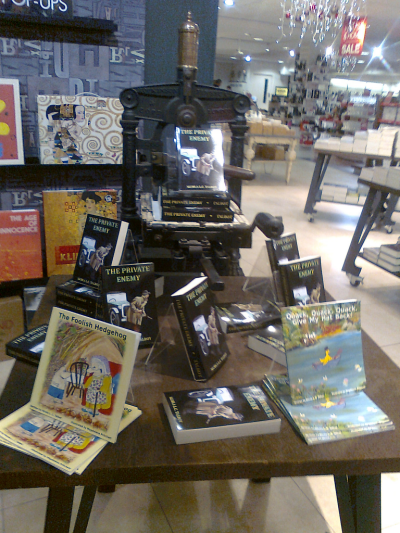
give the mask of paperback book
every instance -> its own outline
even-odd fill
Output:
[[[179,323],[186,352],[193,376],[196,381],[205,381],[218,371],[229,355],[226,337],[221,328],[207,277],[200,277],[195,279],[175,293],[171,295]]]
[[[85,285],[78,283],[71,279],[57,286],[56,287],[56,305],[64,309],[79,313],[92,318],[103,320],[104,316],[103,303],[103,298],[101,292]]]
[[[272,274],[274,298],[278,305],[283,306],[285,302],[283,294],[282,282],[280,277],[279,264],[298,259],[300,258],[297,241],[296,233],[282,235],[279,239],[272,239],[266,240],[266,246]]]
[[[251,303],[246,304],[242,303],[235,303],[219,304],[215,306],[220,322],[221,328],[224,333],[231,333],[255,330],[261,328],[267,324],[275,321],[280,320],[280,311],[274,304],[267,302],[264,305]]]
[[[215,222],[217,223],[232,222],[234,218],[234,212],[227,208],[222,208],[218,209],[206,207],[162,207],[162,220],[167,221],[183,221],[187,222],[193,221],[197,222],[201,221],[206,222]]]
[[[244,436],[260,435],[280,432],[281,419],[275,415],[270,406],[268,400],[261,387],[257,384],[243,386],[235,386],[168,392],[163,393],[163,403],[176,444],[182,444]]]
[[[392,257],[396,259],[400,259],[400,241],[396,242],[398,243],[392,244],[381,245],[380,249],[382,253],[383,253]]]
[[[262,329],[256,331],[248,336],[248,347],[253,350],[263,355],[268,357],[281,365],[286,366],[286,358],[285,347],[283,337],[282,327],[280,323],[275,323],[269,325]]]
[[[140,347],[152,345],[155,341],[159,330],[157,316],[155,286],[154,263],[138,263],[136,264],[128,264],[112,267],[104,267],[102,273],[104,321],[141,333]]]
[[[76,282],[98,289],[101,287],[101,272],[103,266],[113,266],[118,265],[123,254],[128,228],[129,226],[127,222],[115,220],[98,216],[88,215],[86,220],[73,277]]]
[[[279,264],[279,271],[282,284],[284,302],[286,306],[292,306],[296,305],[301,306],[318,303],[326,301],[322,271],[321,261],[321,257],[308,257]]]
[[[394,424],[380,408],[362,391],[355,394],[346,395],[336,399],[315,400],[299,405],[294,405],[291,401],[291,387],[287,376],[267,375],[263,381],[263,385],[269,396],[287,418],[300,437],[309,445],[341,440],[395,429]]]
[[[43,349],[47,333],[48,325],[45,324],[32,329],[21,335],[9,341],[6,345],[6,354],[16,359],[34,366],[38,366]]]
[[[230,207],[230,197],[227,192],[223,192],[205,195],[198,191],[195,195],[188,196],[184,191],[174,191],[164,186],[161,190],[161,204],[162,208],[168,208],[170,209],[186,207],[191,207],[204,208],[204,207],[217,209],[225,209]]]
[[[106,189],[104,190],[65,190],[43,191],[43,202],[47,271],[47,275],[64,274],[73,274],[78,255],[83,232],[88,214],[117,220],[117,194],[115,190]]]

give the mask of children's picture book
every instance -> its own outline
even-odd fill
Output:
[[[32,209],[27,210],[6,211],[0,211],[0,281],[7,281],[43,278],[42,250],[39,211]]]
[[[195,279],[171,295],[179,323],[186,352],[193,376],[196,381],[205,381],[218,371],[229,355],[226,337],[222,330],[207,276]]]
[[[344,395],[339,398],[333,399],[314,400],[300,405],[294,405],[291,401],[291,387],[287,376],[267,375],[263,381],[263,385],[269,396],[282,412],[302,439],[309,445],[341,440],[395,429],[394,424],[380,408],[362,391],[354,394]]]
[[[308,257],[279,264],[279,270],[282,283],[284,301],[286,306],[315,304],[326,301],[322,271],[321,261],[321,257]]]
[[[20,94],[19,80],[15,79],[8,79],[2,78],[0,81],[0,165],[24,165],[24,151],[22,129]]]
[[[16,359],[34,366],[38,366],[43,349],[47,333],[48,325],[46,324],[34,328],[11,340],[6,345],[6,354]]]
[[[38,108],[39,138],[40,148],[40,164],[122,164],[122,129],[120,124],[123,108],[119,98],[106,98],[93,95],[83,96],[41,95],[37,96]]]
[[[323,400],[341,397],[364,389],[366,385],[366,377],[363,358],[361,331],[360,301],[354,300],[348,300],[329,303],[287,307],[281,310],[282,318],[282,328],[285,346],[288,373],[292,400],[294,404],[302,403],[313,400]]]
[[[221,130],[217,129],[186,129],[177,127],[175,130],[175,137],[174,142],[168,143],[171,151],[169,155],[177,168],[178,182],[177,190],[190,191],[210,192],[217,193],[226,191],[223,169],[224,161],[222,143],[223,139]]]
[[[224,333],[229,333],[249,331],[261,328],[267,324],[280,319],[280,312],[278,308],[271,303],[265,302],[264,304],[246,303],[235,303],[219,304],[215,306],[220,322],[221,328]]]
[[[183,444],[245,436],[260,435],[280,432],[281,419],[275,415],[270,406],[267,398],[261,387],[257,383],[244,386],[235,386],[168,392],[163,393],[163,403],[176,444]]]
[[[63,190],[43,191],[42,195],[43,199],[44,221],[46,252],[47,275],[61,274],[73,274],[78,255],[83,232],[88,214],[117,220],[117,192],[112,189],[101,189],[99,190]]]
[[[30,403],[30,407],[42,415],[49,416],[111,442],[115,443],[140,339],[139,333],[122,328],[59,308],[53,307],[45,342],[34,385]]]
[[[250,334],[248,338],[248,347],[253,350],[261,354],[270,358],[274,361],[283,366],[286,366],[286,358],[285,347],[283,339],[282,327],[280,323],[275,323],[267,326]]]
[[[104,267],[102,271],[102,280],[104,321],[141,333],[140,347],[147,346],[154,344],[159,330],[157,317],[154,270],[154,263],[139,263],[135,264],[128,264],[112,267]]]
[[[298,247],[296,234],[294,233],[282,235],[279,239],[266,239],[266,246],[272,274],[274,298],[278,305],[283,306],[285,303],[283,292],[282,283],[279,270],[279,264],[295,260],[300,258]]]
[[[49,416],[40,414],[31,408],[30,404],[27,404],[0,422],[0,443],[7,446],[37,458],[57,468],[70,475],[74,473],[81,474],[90,463],[106,445],[106,441],[87,431]],[[118,434],[142,414],[137,407],[125,404],[122,416],[118,429]]]
[[[76,282],[98,289],[101,287],[101,272],[103,266],[113,266],[118,265],[123,254],[129,223],[93,215],[88,215],[86,221],[74,271],[73,278]]]

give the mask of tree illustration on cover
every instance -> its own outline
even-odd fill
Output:
[[[57,412],[99,428],[107,429],[116,395],[123,361],[124,341],[107,335],[101,332],[68,322],[60,321],[45,379],[45,383],[40,402],[48,408],[53,409]]]
[[[355,300],[348,302],[337,302],[286,308],[282,312],[282,321],[291,395],[293,403],[301,403],[312,400],[322,399],[326,405],[330,406],[332,402],[337,402],[338,396],[365,389],[366,379],[363,359],[361,335],[360,302]]]

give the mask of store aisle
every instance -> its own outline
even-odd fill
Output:
[[[257,531],[261,533],[341,533],[332,476],[304,478],[277,478],[268,484],[250,482],[246,480],[174,483],[119,486],[114,494],[97,494],[88,533],[117,531],[121,533],[244,533]],[[285,185],[283,164],[270,162],[254,164],[258,179],[243,186],[243,210],[250,221],[257,212],[264,211],[283,216],[286,232],[296,232],[301,256],[321,255],[326,288],[335,299],[359,298],[362,303],[362,321],[364,329],[400,367],[400,280],[378,268],[359,259],[358,264],[363,267],[364,284],[354,289],[341,269],[361,208],[327,203],[317,204],[318,213],[313,224],[309,222],[303,212],[313,169],[312,151],[300,149],[294,165],[290,185]],[[0,533],[39,533],[43,529],[47,489],[31,489],[26,490],[0,491]],[[400,474],[385,474],[382,478],[382,526],[384,533],[400,533],[400,509],[397,502],[400,489]],[[256,229],[252,250],[242,250],[242,265],[245,273],[249,273],[264,243],[264,236]],[[400,216],[397,212],[394,216],[396,223],[392,236],[380,231],[371,232],[367,242],[367,246],[378,246],[383,242],[395,242],[400,232]],[[356,177],[346,165],[332,164],[325,178],[335,182],[348,181],[356,183]],[[36,516],[36,524],[32,523],[32,516]]]

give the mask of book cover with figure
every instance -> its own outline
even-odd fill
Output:
[[[6,79],[0,79],[0,165],[24,165],[24,153],[22,127],[19,80],[15,79]]]
[[[193,376],[196,381],[205,381],[216,373],[229,356],[229,352],[226,340],[226,336],[222,331],[218,315],[216,311],[212,293],[209,287],[209,281],[207,277],[200,277],[193,280],[185,286],[171,295],[180,327],[185,348]]]
[[[321,258],[312,256],[291,261],[284,263],[279,263],[279,271],[282,284],[284,301],[286,306],[315,304],[326,301],[322,271]]]
[[[71,190],[42,191],[43,203],[47,272],[48,276],[58,274],[73,274],[86,221],[88,214],[117,220],[117,193],[114,189],[80,190]]]
[[[176,444],[181,444],[236,437],[276,433],[280,431],[281,419],[275,415],[270,406],[267,398],[261,387],[257,383],[243,386],[235,386],[168,392],[163,393],[163,403]]]
[[[140,347],[148,346],[154,343],[158,333],[158,325],[156,303],[154,268],[154,263],[138,263],[103,268],[102,277],[103,304],[104,316],[104,321],[141,333]]]
[[[114,220],[100,216],[88,215],[83,233],[73,276],[74,281],[97,289],[101,288],[101,272],[103,266],[114,266],[119,264],[123,254],[129,223],[122,221]]]
[[[44,346],[37,373],[31,398],[31,407],[42,414],[73,425],[111,442],[116,440],[140,339],[139,333],[122,328],[75,313],[54,307],[51,316]]]
[[[282,281],[280,276],[279,265],[300,258],[298,247],[296,233],[281,235],[280,239],[266,239],[266,246],[272,274],[274,297],[277,304],[282,306],[285,305],[285,301],[283,293]]]

